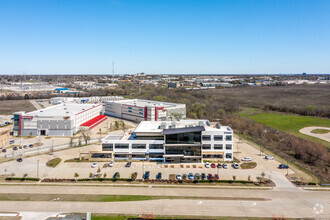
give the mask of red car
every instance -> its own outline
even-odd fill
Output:
[[[207,178],[209,179],[207,180],[213,180],[213,178],[212,174],[208,174]]]
[[[216,168],[216,164],[214,163],[212,163],[211,166],[212,168]]]
[[[219,175],[217,174],[215,174],[214,177],[216,180],[219,180]]]

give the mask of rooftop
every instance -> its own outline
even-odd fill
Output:
[[[128,99],[129,100],[110,101],[112,102],[124,104],[136,106],[145,107],[174,107],[178,105],[182,105],[184,104],[175,103],[163,102],[159,101],[155,101],[139,99]]]
[[[203,127],[207,131],[217,130],[224,131],[232,131],[230,127],[226,126],[221,126],[217,124],[213,127],[208,120],[181,120],[179,121],[142,121],[135,130],[134,132],[139,133],[150,133],[157,132],[161,133],[164,129],[169,129],[186,128]]]
[[[25,114],[25,116],[69,116],[77,114],[84,111],[92,108],[98,106],[97,104],[77,104],[72,103],[68,104],[61,104],[52,106],[42,109],[30,112]]]

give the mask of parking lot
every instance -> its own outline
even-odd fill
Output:
[[[65,160],[79,157],[80,153],[84,152],[101,150],[101,145],[98,144],[55,152],[52,154],[46,154],[27,158],[23,158],[22,163],[15,160],[0,164],[0,174],[12,175],[20,177],[27,173],[29,177],[50,178],[63,178],[70,179],[74,178],[75,173],[79,173],[79,178],[89,178],[90,174],[100,174],[103,176],[105,172],[107,178],[112,178],[115,173],[119,172],[121,178],[130,178],[133,173],[137,172],[137,179],[141,179],[146,170],[150,172],[150,179],[155,179],[157,174],[160,172],[162,173],[162,179],[168,179],[170,174],[178,175],[178,173],[187,175],[191,172],[194,176],[197,173],[201,175],[202,173],[215,175],[219,174],[219,179],[230,180],[235,176],[236,180],[248,180],[249,176],[251,180],[256,180],[256,177],[261,175],[262,171],[266,173],[266,178],[272,178],[282,176],[284,177],[287,172],[294,175],[294,171],[290,169],[278,169],[280,162],[273,160],[266,160],[264,154],[260,155],[260,152],[245,142],[239,143],[235,137],[235,145],[238,145],[238,152],[234,151],[236,158],[240,159],[244,157],[251,157],[253,162],[257,163],[256,167],[252,169],[234,169],[229,162],[227,168],[206,168],[203,163],[195,164],[168,164],[149,162],[133,161],[130,167],[125,167],[126,162],[116,162],[112,168],[108,166],[109,162],[98,162],[96,166],[92,168],[93,162],[64,162]],[[61,158],[62,162],[58,166],[54,168],[46,166],[47,161],[56,158]]]

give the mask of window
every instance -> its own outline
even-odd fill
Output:
[[[203,135],[202,138],[203,141],[211,141],[211,136],[209,135]]]
[[[132,144],[132,149],[146,149],[146,144]]]
[[[230,153],[226,153],[226,159],[232,159],[232,154]]]
[[[128,107],[128,109],[132,109],[132,107]]]
[[[128,112],[132,112],[132,110],[128,110]]]
[[[139,111],[143,111],[144,109],[143,108],[139,108]]]
[[[203,150],[210,150],[211,149],[211,145],[209,144],[203,144],[202,147]]]
[[[105,151],[113,151],[113,144],[103,144],[102,146],[102,150]]]
[[[226,135],[226,141],[231,141],[232,140],[232,136],[230,135]]]
[[[143,115],[143,112],[139,112],[139,114]]]
[[[163,149],[163,145],[161,144],[150,144],[149,147],[149,149]]]
[[[115,148],[118,149],[128,149],[129,148],[129,144],[115,144]]]
[[[222,141],[223,140],[223,136],[221,135],[215,135],[214,137],[214,141]]]
[[[214,149],[217,150],[223,150],[223,145],[221,144],[214,144]]]
[[[114,157],[117,158],[128,158],[128,155],[126,154],[114,154]]]
[[[230,144],[226,144],[226,150],[231,150],[232,149],[232,145]]]

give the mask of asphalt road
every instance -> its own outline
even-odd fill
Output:
[[[38,193],[55,194],[59,193],[64,194],[107,194],[130,195],[148,195],[179,196],[214,197],[226,197],[226,200],[184,199],[171,199],[130,202],[70,202],[52,201],[34,202],[0,201],[0,212],[10,212],[14,211],[25,212],[35,211],[64,213],[65,212],[77,212],[137,214],[152,213],[155,215],[184,215],[207,216],[217,216],[266,217],[283,216],[293,218],[330,218],[330,192],[322,191],[306,191],[299,189],[286,188],[286,190],[279,191],[273,190],[247,190],[225,189],[193,188],[166,188],[144,187],[80,186],[59,186],[7,185],[0,188],[0,193]],[[262,198],[266,201],[240,200],[236,200],[237,197],[244,198]]]

